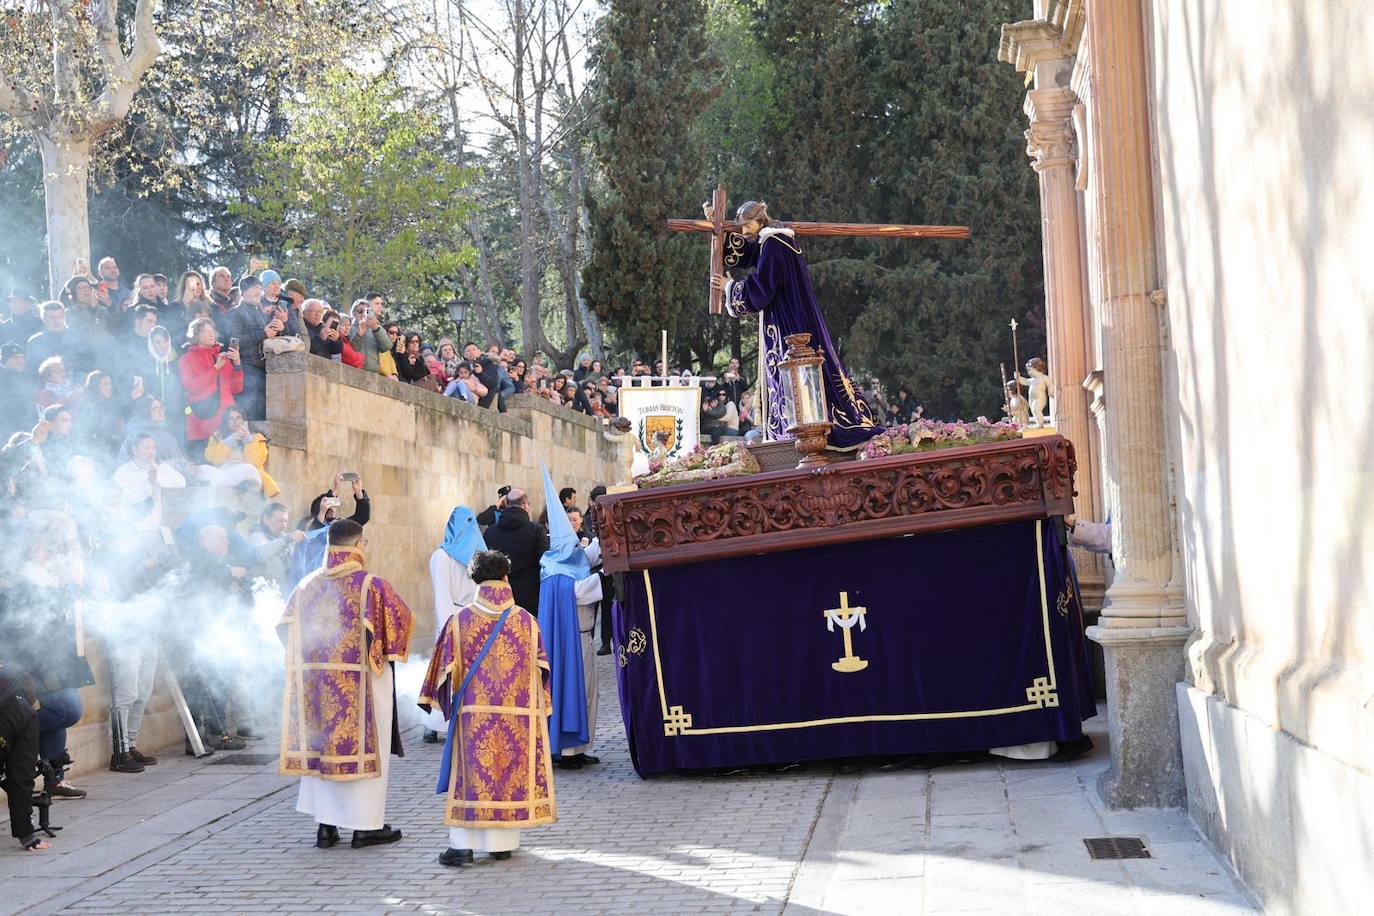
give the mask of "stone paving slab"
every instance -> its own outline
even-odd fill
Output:
[[[1235,914],[1254,908],[1181,811],[1106,811],[1092,787],[1106,763],[1105,737],[1098,733],[1099,750],[1067,766],[1005,762],[944,769],[840,776],[822,765],[780,775],[638,779],[629,764],[609,659],[601,659],[600,766],[556,774],[560,822],[525,833],[520,851],[506,863],[480,855],[474,867],[448,870],[435,861],[448,836],[433,787],[440,749],[420,742],[417,727],[406,730],[407,757],[393,761],[388,817],[406,833],[401,843],[382,848],[316,850],[313,823],[295,811],[296,782],[275,776],[275,765],[238,767],[191,760],[172,750],[142,775],[96,773],[81,781],[92,797],[54,806],[54,822],[66,826],[50,854],[25,854],[15,846],[0,849],[0,913],[334,913],[521,914],[551,912],[646,913],[930,914],[951,913]],[[1144,835],[1156,858],[1128,863],[1091,861],[1082,842],[1083,836]],[[272,751],[265,741],[250,744],[249,754]]]

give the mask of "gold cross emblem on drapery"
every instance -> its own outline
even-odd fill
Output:
[[[856,623],[861,631],[866,629],[866,607],[850,607],[847,591],[841,591],[840,596],[840,607],[823,611],[823,615],[826,619],[828,629],[833,632],[837,623],[842,630],[844,645],[844,655],[832,664],[833,670],[843,673],[851,673],[863,670],[868,666],[868,661],[854,655],[852,647],[852,631]]]

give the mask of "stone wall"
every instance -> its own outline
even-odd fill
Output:
[[[311,499],[329,487],[336,472],[359,472],[372,504],[372,517],[367,527],[369,568],[393,583],[417,615],[411,653],[426,658],[433,638],[434,606],[427,566],[454,505],[465,504],[478,511],[495,501],[497,487],[507,483],[528,490],[536,517],[544,505],[539,460],[546,462],[556,486],[575,486],[583,505],[593,485],[620,481],[625,460],[620,447],[604,440],[599,422],[528,395],[512,398],[504,415],[303,353],[269,357],[268,422],[261,427],[271,439],[268,470],[283,488],[279,499],[291,508],[293,523],[307,514]],[[77,775],[106,767],[110,755],[108,682],[98,640],[90,640],[88,653],[98,684],[81,691],[86,715],[68,734]],[[178,754],[183,733],[161,677],[139,741],[145,751],[172,746]],[[212,498],[249,513],[243,530],[254,524],[261,499],[230,492],[193,489],[168,499],[168,515],[174,519],[192,506],[187,500]],[[341,515],[353,512],[352,492],[346,485]]]
[[[1159,0],[1146,6],[1152,36],[1151,90],[1171,388],[1176,392],[1166,410],[1178,450],[1175,480],[1178,538],[1195,638],[1189,649],[1189,678],[1196,690],[1181,693],[1184,758],[1191,812],[1273,912],[1354,912],[1374,896],[1374,699],[1374,388],[1367,381],[1374,362],[1374,286],[1365,267],[1374,239],[1374,187],[1368,180],[1369,150],[1374,147],[1374,33],[1367,4],[1348,0],[1296,0],[1278,5],[1234,0]]]
[[[429,557],[440,541],[451,509],[460,503],[479,511],[495,501],[497,488],[507,483],[529,491],[535,517],[544,506],[540,461],[546,462],[556,487],[575,486],[583,503],[593,485],[614,483],[622,476],[620,447],[604,440],[599,422],[528,395],[510,399],[505,415],[303,353],[290,353],[269,357],[267,433],[272,443],[269,470],[277,480],[294,517],[304,517],[314,496],[326,490],[337,472],[357,471],[371,501],[372,518],[367,527],[369,569],[391,581],[421,618],[412,643],[418,652],[432,636],[433,600],[428,571]],[[339,510],[342,516],[353,512],[350,490]]]

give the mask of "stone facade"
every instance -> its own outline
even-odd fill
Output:
[[[1374,129],[1366,101],[1374,87],[1374,38],[1364,5],[1348,0],[1298,0],[1284,5],[1178,0],[1033,0],[1029,20],[1004,27],[1001,58],[1034,76],[1027,103],[1032,146],[1041,138],[1049,162],[1076,154],[1075,200],[1042,177],[1048,296],[1069,235],[1077,234],[1087,255],[1083,284],[1088,300],[1091,411],[1102,438],[1102,507],[1113,515],[1115,572],[1096,639],[1121,657],[1108,674],[1114,763],[1128,777],[1103,784],[1107,798],[1117,804],[1175,804],[1186,794],[1189,812],[1271,911],[1349,912],[1374,895],[1374,833],[1374,540],[1367,536],[1374,491],[1371,388],[1361,383],[1374,359],[1374,293],[1361,266],[1374,236],[1374,196],[1365,177]],[[1071,312],[1072,296],[1049,296],[1051,316]],[[1060,153],[1065,125],[1073,131],[1076,153]]]

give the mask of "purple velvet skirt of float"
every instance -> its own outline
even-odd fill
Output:
[[[1055,520],[1038,521],[816,548],[626,573],[624,601],[616,608],[614,625],[621,704],[633,762],[640,775],[678,770],[859,756],[975,750],[1033,742],[1082,738],[1082,721],[1096,713],[1072,571]]]

